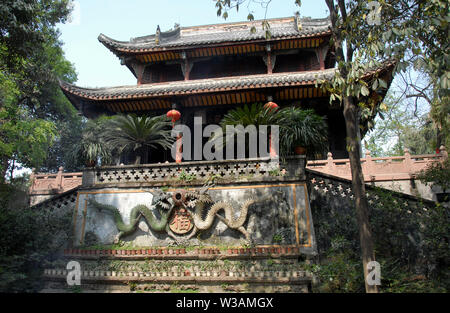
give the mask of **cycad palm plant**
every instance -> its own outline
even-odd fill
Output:
[[[227,125],[241,125],[245,126],[252,125],[258,126],[261,125],[278,125],[282,117],[277,109],[273,109],[269,107],[264,107],[264,105],[260,103],[254,103],[249,107],[246,103],[243,107],[239,107],[228,112],[221,121],[221,125],[223,128]]]
[[[134,114],[125,115],[120,114],[111,118],[105,125],[102,137],[107,144],[115,149],[119,153],[126,151],[133,151],[137,153],[135,164],[140,164],[147,161],[149,148],[156,148],[160,147],[164,149],[169,149],[175,140],[171,135],[171,124],[170,119],[163,115],[154,117],[144,116],[138,116]]]
[[[254,103],[249,106],[246,104],[243,106],[229,111],[223,118],[220,123],[222,130],[225,135],[223,143],[224,146],[230,142],[232,136],[237,136],[239,131],[237,128],[235,133],[231,134],[226,133],[226,126],[230,125],[233,126],[242,125],[244,128],[250,125],[257,127],[261,125],[281,125],[283,122],[284,116],[279,113],[279,109],[267,107],[260,103]],[[216,140],[220,134],[216,133],[210,138],[210,141]],[[248,143],[245,147],[248,149]],[[216,148],[224,148],[220,146]],[[246,140],[247,144],[248,140]]]
[[[294,106],[281,109],[268,107],[262,104],[255,103],[250,106],[246,105],[237,108],[230,111],[225,115],[220,124],[224,133],[227,125],[242,125],[245,127],[249,125],[253,125],[257,127],[261,125],[279,125],[279,132],[280,154],[283,157],[293,154],[295,146],[302,146],[308,149],[308,154],[312,156],[317,153],[325,152],[327,148],[327,125],[324,118],[318,115],[311,109],[302,109]],[[224,144],[226,145],[230,138],[225,137]],[[210,138],[210,140],[217,139],[218,134]]]

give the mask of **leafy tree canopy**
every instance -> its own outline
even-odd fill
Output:
[[[56,142],[60,144],[70,141],[80,133],[64,131],[69,128],[76,129],[81,122],[75,110],[61,92],[58,83],[58,77],[71,82],[76,81],[76,74],[72,64],[66,60],[61,47],[62,43],[58,40],[59,34],[55,26],[58,22],[64,22],[69,12],[68,0],[42,0],[38,1],[26,0],[5,0],[0,5],[0,144],[0,181],[5,178],[6,170],[10,167],[12,175],[16,162],[28,167],[38,167],[43,164],[45,159],[54,160],[64,158],[63,153],[64,149],[50,150],[51,145]],[[59,165],[54,161],[49,161],[45,169],[56,169]]]

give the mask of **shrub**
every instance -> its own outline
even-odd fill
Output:
[[[42,288],[40,277],[46,264],[56,258],[57,253],[65,244],[71,240],[71,212],[54,212],[48,209],[41,209],[37,210],[27,207],[20,207],[10,208],[11,202],[8,206],[9,198],[4,192],[0,200],[0,292],[36,292]],[[3,190],[9,189],[13,193],[14,186],[2,185]]]

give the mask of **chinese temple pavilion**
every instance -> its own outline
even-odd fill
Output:
[[[60,259],[44,270],[45,291],[63,290],[68,284],[67,267],[63,261],[76,260],[82,270],[83,291],[175,292],[180,290],[202,292],[309,292],[315,275],[306,270],[315,260],[324,237],[328,238],[331,212],[352,212],[355,198],[350,179],[334,176],[349,167],[343,158],[347,155],[344,117],[340,103],[330,101],[330,96],[320,87],[325,81],[333,78],[336,72],[329,20],[294,17],[269,20],[271,37],[267,38],[260,21],[175,28],[163,33],[158,27],[154,35],[119,42],[100,34],[99,40],[127,66],[137,79],[137,85],[92,89],[61,83],[62,90],[78,110],[87,118],[124,113],[163,115],[174,109],[181,115],[180,122],[194,129],[194,117],[201,116],[204,124],[218,124],[229,110],[245,104],[275,102],[279,107],[294,106],[314,109],[316,113],[327,117],[329,153],[327,160],[310,164],[314,168],[306,168],[306,155],[287,156],[285,160],[274,165],[268,157],[226,160],[204,160],[158,163],[171,160],[171,151],[150,151],[151,157],[140,164],[121,164],[85,167],[82,173],[58,173],[54,184],[63,192],[32,206],[72,217],[72,224],[64,238],[69,238]],[[431,202],[395,192],[395,201],[414,210],[431,210]],[[367,72],[362,78],[368,81],[375,75],[389,82],[394,64],[387,62],[382,66]],[[373,170],[378,162],[367,154],[363,167],[373,183]],[[369,204],[382,201],[374,187],[366,185]],[[413,162],[410,154],[405,154],[404,162],[396,162],[395,169],[411,168]],[[33,180],[38,187],[50,179],[49,175],[34,175]],[[63,180],[78,180],[78,186],[65,190]],[[131,156],[122,156],[122,163],[133,163]],[[378,100],[384,93],[368,95]],[[386,163],[379,178],[386,176]],[[325,173],[313,170],[325,167]]]
[[[274,101],[281,107],[292,105],[313,109],[319,114],[327,118],[329,133],[329,151],[337,158],[347,158],[344,118],[340,104],[330,104],[329,96],[320,86],[321,81],[332,78],[335,73],[335,59],[330,43],[331,34],[329,18],[320,19],[294,17],[269,19],[271,37],[267,38],[260,21],[230,23],[188,27],[181,27],[175,23],[175,28],[163,33],[158,26],[155,35],[133,38],[128,41],[118,41],[101,34],[97,39],[120,59],[122,65],[126,65],[137,79],[137,85],[90,89],[61,83],[62,90],[75,107],[87,118],[95,118],[102,114],[130,113],[143,114],[164,114],[175,107],[181,114],[181,123],[193,127],[194,116],[202,116],[204,124],[217,124],[228,110],[247,103]],[[153,151],[151,160],[143,161],[147,163],[170,160],[170,151]],[[392,67],[388,66],[377,71],[389,75]],[[257,32],[250,32],[253,25]]]

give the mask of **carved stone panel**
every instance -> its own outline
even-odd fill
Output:
[[[110,244],[119,240],[138,246],[162,246],[177,244],[209,246],[238,246],[243,244],[266,245],[297,245],[306,253],[315,253],[314,231],[305,183],[275,183],[268,185],[247,185],[175,190],[145,189],[114,190],[108,189],[79,192],[75,219],[75,245],[82,245],[86,232],[94,233],[100,244]],[[118,223],[118,215],[122,224]]]

